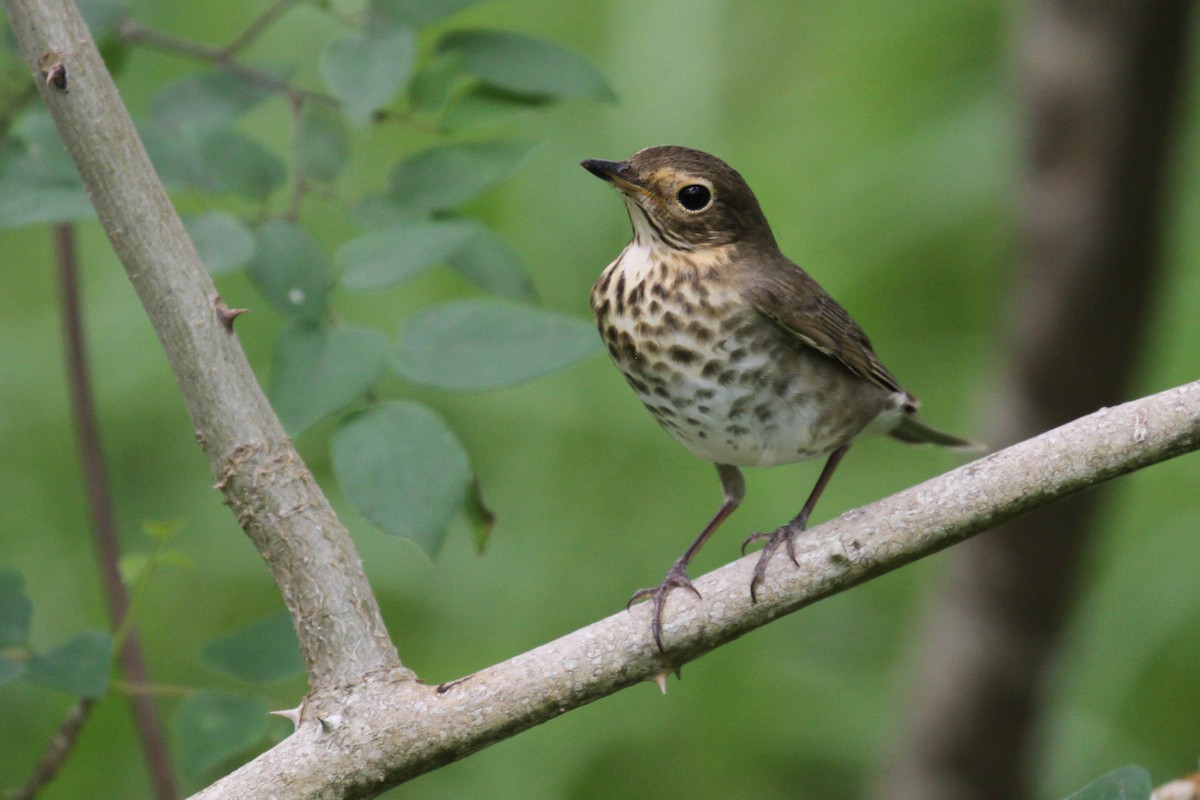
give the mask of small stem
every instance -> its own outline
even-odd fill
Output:
[[[211,63],[265,90],[281,94],[295,101],[310,101],[332,106],[338,106],[337,99],[322,93],[293,87],[285,80],[269,72],[246,65],[234,57],[229,50],[187,40],[148,28],[131,20],[125,20],[118,27],[118,34],[124,42],[141,44],[160,50]]]
[[[109,616],[114,629],[120,629],[129,610],[129,598],[118,568],[120,550],[114,512],[107,478],[86,353],[74,227],[68,224],[58,224],[52,229],[59,276],[69,390],[78,439],[92,529]],[[176,796],[173,772],[162,726],[151,697],[133,694],[131,702],[135,725],[154,789],[154,796],[160,800],[173,800]],[[123,674],[134,685],[148,683],[148,674],[138,634],[131,629],[119,645],[118,658]]]
[[[270,26],[295,4],[298,0],[278,0],[266,9],[238,36],[228,45],[224,49],[225,54],[232,56],[245,49],[260,37],[266,30]]]
[[[77,738],[95,703],[94,698],[81,698],[69,710],[66,717],[39,760],[32,775],[23,787],[7,796],[11,800],[32,800],[40,789],[53,779],[72,750]]]

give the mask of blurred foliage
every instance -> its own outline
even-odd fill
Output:
[[[583,157],[620,158],[653,143],[708,149],[738,167],[755,189],[783,247],[852,311],[934,424],[970,436],[984,425],[1004,348],[999,336],[1011,272],[1022,109],[1008,58],[1018,30],[1011,6],[996,0],[774,3],[500,0],[431,4],[400,0],[374,4],[366,27],[329,22],[360,11],[354,3],[299,4],[239,56],[265,73],[340,99],[357,122],[346,126],[324,103],[305,103],[301,116],[278,94],[240,91],[201,63],[105,36],[119,85],[229,307],[252,307],[236,330],[310,465],[351,529],[404,660],[429,682],[458,677],[621,609],[632,590],[655,580],[720,502],[716,476],[661,432],[605,358],[489,393],[458,393],[415,381],[420,352],[381,354],[378,337],[435,341],[439,329],[406,330],[446,302],[540,302],[544,313],[586,319],[589,285],[628,239],[628,222],[617,200],[576,165]],[[921,599],[939,572],[936,557],[810,608],[690,665],[665,698],[650,684],[593,704],[393,791],[395,797],[861,797],[890,754],[912,676]],[[159,346],[97,224],[80,223],[91,353],[110,472],[151,672],[164,691],[187,788],[196,789],[288,730],[261,710],[295,707],[307,686],[286,663],[237,658],[239,636],[270,635],[281,603],[264,567],[216,492]],[[0,250],[7,280],[0,296],[0,597],[29,597],[33,617],[0,613],[0,673],[30,653],[52,654],[105,621],[63,382],[52,256],[43,211],[85,220],[91,213],[43,113],[4,119],[10,142],[0,154]],[[1143,763],[1157,783],[1194,767],[1200,733],[1193,663],[1200,637],[1195,456],[1123,479],[1114,490],[1075,626],[1048,689],[1041,776],[1046,797],[1063,797],[1120,764]],[[375,510],[338,489],[340,413],[396,415],[432,406],[472,462],[447,491],[461,507],[434,561],[409,541],[379,534]],[[1194,329],[1200,313],[1199,126],[1189,112],[1177,158],[1165,284],[1136,392],[1148,393],[1195,378],[1200,369]],[[47,799],[108,795],[139,798],[148,792],[126,707],[118,700],[100,703]],[[817,512],[824,519],[953,467],[953,455],[874,441],[857,446]],[[0,771],[6,787],[24,778],[73,698],[15,678],[0,688]],[[748,501],[697,561],[696,574],[734,557],[743,534],[792,516],[820,467],[817,463],[750,472]],[[134,14],[148,28],[219,47],[233,40],[267,4],[144,4]],[[620,103],[547,102],[582,62],[608,78],[581,95]],[[148,520],[181,519],[168,562],[145,571],[162,547],[140,533]],[[496,517],[486,555],[479,557],[471,531],[479,497],[475,474]],[[20,97],[24,67],[0,70],[0,98]],[[504,61],[504,43],[536,41],[530,63]],[[397,187],[430,179],[429,192],[413,200]],[[22,206],[33,187],[49,196]],[[385,99],[409,81],[398,106]],[[293,271],[281,283],[271,261]]]

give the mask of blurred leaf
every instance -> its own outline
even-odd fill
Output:
[[[456,83],[464,79],[461,70],[462,59],[456,54],[446,53],[436,55],[425,63],[413,76],[408,89],[412,104],[415,109],[429,113],[435,112],[446,104]]]
[[[286,181],[286,171],[282,160],[276,153],[257,141],[233,129],[211,129],[200,132],[196,138],[194,152],[196,160],[192,175],[197,184],[206,191],[217,193],[235,193],[263,201]]]
[[[26,668],[25,663],[0,656],[0,686],[15,681],[23,676]]]
[[[479,0],[371,0],[367,12],[367,28],[386,27],[394,28],[399,27],[418,29],[436,23]]]
[[[200,653],[201,663],[231,678],[252,683],[267,683],[302,673],[305,665],[300,653],[298,641],[289,614],[284,610],[209,642]]]
[[[224,70],[215,70],[210,72],[190,75],[166,85],[156,91],[150,100],[150,114],[164,127],[174,130],[204,130],[226,126],[272,94],[268,90]]]
[[[494,294],[518,300],[531,301],[536,297],[533,285],[520,259],[495,232],[482,225],[477,225],[475,234],[446,258],[447,264],[462,276],[476,285]]]
[[[197,251],[211,275],[217,275],[232,271],[245,265],[254,254],[255,240],[253,232],[239,219],[224,211],[212,211],[183,220],[185,227]]]
[[[374,112],[391,101],[404,85],[410,74],[416,51],[415,33],[407,28],[376,28],[364,33],[356,31],[345,31],[332,38],[320,52],[318,67],[322,78],[333,94],[341,101],[346,115],[358,124],[368,121]]]
[[[14,126],[12,138],[0,139],[0,229],[43,223],[73,221],[94,218],[95,213],[74,167],[48,114],[39,109],[23,115]]]
[[[409,317],[402,326],[400,347],[393,361],[393,368],[407,379],[420,384],[458,390],[485,390],[514,385],[575,363],[600,351],[600,341],[593,324],[582,319],[496,299],[471,299],[452,301],[431,307]]]
[[[444,36],[438,43],[438,52],[456,52],[462,54],[464,71],[488,84],[516,92],[554,97],[581,97],[612,101],[616,97],[602,75],[583,58],[551,42],[510,31],[484,30],[455,30]]]
[[[428,211],[452,209],[472,199],[509,176],[525,161],[535,148],[528,144],[497,142],[444,144],[418,153],[395,165],[389,180],[388,199],[394,205]]]
[[[104,695],[107,690],[112,653],[112,638],[107,632],[95,630],[82,632],[49,653],[34,655],[28,662],[26,676],[29,680],[47,687],[86,697],[96,698]]]
[[[128,587],[136,583],[145,572],[150,562],[150,556],[141,552],[129,552],[121,555],[118,561],[118,570],[122,583]]]
[[[25,591],[24,576],[14,569],[0,569],[0,648],[23,645],[27,643],[32,617],[32,603]]]
[[[1149,800],[1152,789],[1151,780],[1147,771],[1139,766],[1126,766],[1106,774],[1078,792],[1069,796],[1066,800]]]
[[[273,220],[263,225],[257,233],[255,254],[249,264],[250,275],[264,296],[283,314],[293,320],[314,321],[324,316],[332,278],[331,266],[323,249],[300,227],[283,221]]]
[[[346,242],[335,252],[335,259],[342,270],[342,282],[348,289],[373,290],[389,287],[411,278],[432,266],[446,260],[476,234],[477,227],[469,221],[457,220],[446,221],[416,220],[383,232],[368,234]]]
[[[389,344],[386,336],[375,330],[352,327],[329,328],[304,325],[292,325],[282,330],[276,343],[275,361],[272,368],[270,395],[272,403],[290,435],[297,436],[314,423],[354,402],[376,383],[386,367]]]
[[[439,549],[447,526],[465,500],[472,478],[467,455],[453,433],[437,415],[426,407],[409,401],[394,401],[367,411],[344,424],[334,436],[331,448],[333,469],[342,491],[363,516],[386,533],[411,538],[432,556]]]
[[[97,40],[111,32],[117,23],[128,14],[128,0],[80,0],[77,5],[93,37]],[[111,72],[114,68],[106,61],[106,66]]]
[[[310,104],[306,109],[300,121],[296,142],[297,169],[305,178],[321,182],[334,181],[346,166],[349,150],[348,134],[341,117]]]
[[[169,521],[143,521],[141,531],[160,545],[170,540],[183,529],[184,525],[183,520],[173,520]]]
[[[192,138],[166,129],[160,124],[152,121],[139,121],[137,126],[138,132],[155,170],[163,184],[169,191],[197,184],[193,174],[196,163]]]
[[[456,96],[448,105],[441,118],[441,126],[449,132],[491,127],[512,122],[518,115],[526,112],[532,107],[544,105],[545,101],[543,96],[521,95],[500,91],[486,86],[478,86]]]
[[[187,775],[196,776],[215,767],[225,760],[241,753],[258,743],[266,735],[269,723],[267,706],[261,699],[224,691],[201,690],[186,698],[176,709],[172,723],[179,750],[181,770]]]

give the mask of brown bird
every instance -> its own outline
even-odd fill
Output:
[[[716,464],[725,502],[689,548],[672,564],[660,586],[637,591],[629,602],[652,598],[652,634],[662,651],[662,613],[668,593],[679,587],[699,595],[686,573],[690,560],[744,498],[744,480],[738,467],[779,465],[829,455],[823,470],[799,514],[770,534],[753,534],[744,542],[766,541],[749,586],[755,602],[769,559],[782,545],[795,563],[793,543],[852,441],[864,435],[885,433],[901,441],[967,448],[974,444],[930,427],[916,416],[918,403],[879,361],[866,335],[848,313],[802,269],[782,254],[757,200],[742,176],[720,159],[700,151],[671,145],[643,149],[625,161],[585,160],[582,166],[620,191],[632,222],[633,240],[601,274],[590,296],[599,330],[612,359],[657,421],[693,454]]]

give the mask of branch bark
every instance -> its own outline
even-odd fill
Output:
[[[368,670],[400,666],[350,537],[300,458],[261,391],[239,343],[220,313],[225,309],[161,185],[78,10],[70,0],[5,0],[8,21],[80,174],[106,232],[156,330],[177,379],[218,488],[266,562],[292,614],[313,690],[349,683]],[[61,88],[44,73],[60,67]]]
[[[814,528],[797,545],[798,569],[783,556],[772,560],[757,605],[750,602],[748,587],[758,555],[754,553],[695,580],[703,601],[682,592],[672,594],[663,629],[667,655],[660,654],[649,635],[649,606],[635,606],[510,660],[440,687],[409,681],[397,682],[385,672],[368,675],[355,687],[310,698],[293,736],[195,796],[197,800],[223,800],[251,796],[268,785],[276,796],[291,798],[365,798],[637,682],[655,678],[772,620],[951,545],[1027,511],[1131,471],[1200,448],[1200,381],[1116,407],[1102,410]]]

